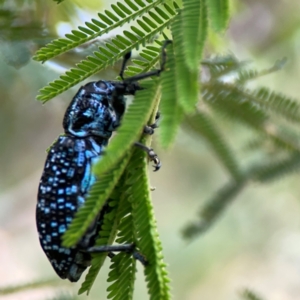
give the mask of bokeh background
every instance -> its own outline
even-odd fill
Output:
[[[227,181],[228,176],[207,145],[182,129],[174,146],[168,153],[155,146],[164,166],[158,173],[151,174],[151,184],[157,188],[153,193],[153,201],[165,257],[172,282],[172,292],[175,300],[214,300],[223,299],[238,300],[243,290],[248,287],[265,299],[280,300],[300,300],[300,194],[299,175],[287,177],[268,186],[251,185],[237,198],[210,230],[189,244],[181,238],[180,232],[187,223],[195,218],[201,204]],[[61,293],[76,294],[81,285],[58,280],[40,247],[35,226],[35,210],[37,189],[46,156],[45,151],[62,131],[61,123],[65,109],[78,87],[73,88],[44,105],[35,100],[38,90],[80,59],[88,51],[92,51],[92,45],[79,49],[43,65],[31,60],[31,56],[41,45],[96,16],[98,11],[109,7],[112,1],[65,1],[59,5],[52,1],[1,0],[0,5],[0,160],[0,288],[44,280],[55,280],[54,284],[7,295],[0,295],[1,300],[21,300],[50,299]],[[256,81],[252,85],[263,85],[299,99],[300,55],[300,2],[281,0],[245,0],[231,2],[232,17],[227,32],[220,36],[211,33],[205,55],[233,53],[241,60],[252,60],[255,67],[264,68],[271,66],[278,58],[287,57],[289,62],[283,70]],[[101,271],[88,299],[102,299],[106,299],[106,277],[108,264]],[[141,266],[139,268],[134,299],[147,299]],[[240,140],[247,138],[247,133],[241,128],[230,128],[236,149],[241,146]],[[121,65],[117,65],[94,77],[114,79]],[[79,299],[87,299],[85,295]]]

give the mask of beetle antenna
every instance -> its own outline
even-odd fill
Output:
[[[127,53],[124,56],[121,69],[119,75],[124,82],[124,77],[123,77],[126,66],[126,65],[128,61],[131,57],[131,51]]]

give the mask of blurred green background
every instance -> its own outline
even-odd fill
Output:
[[[241,291],[245,288],[253,289],[265,299],[300,299],[300,188],[298,175],[285,178],[268,186],[252,185],[241,194],[212,228],[193,242],[187,243],[180,237],[180,231],[189,221],[194,220],[201,204],[227,181],[227,175],[206,144],[182,129],[174,147],[168,152],[164,152],[155,145],[164,166],[158,173],[151,174],[151,183],[156,189],[153,193],[153,201],[165,257],[172,282],[172,292],[175,300],[193,300],[240,299]],[[44,105],[35,100],[38,90],[48,82],[58,77],[65,67],[70,67],[85,54],[93,49],[93,45],[70,53],[43,65],[31,60],[31,56],[41,45],[96,16],[97,12],[110,6],[112,2],[86,1],[65,1],[59,5],[50,0],[22,1],[0,1],[0,87],[1,91],[0,110],[0,288],[45,279],[57,278],[40,247],[35,226],[35,210],[37,189],[46,156],[45,150],[63,130],[61,124],[65,109],[78,87],[73,88]],[[253,60],[253,66],[261,69],[271,66],[278,58],[287,57],[289,62],[283,70],[256,81],[252,85],[264,85],[298,99],[300,66],[300,1],[245,0],[231,2],[232,17],[227,32],[220,36],[211,33],[205,55],[233,53],[241,60]],[[55,285],[4,296],[0,299],[49,299],[61,291],[76,293],[80,285],[58,280]],[[106,299],[106,276],[108,268],[108,263],[100,273],[88,299]],[[224,121],[223,126],[234,133],[231,140],[237,150],[250,133],[241,128],[233,128]],[[136,284],[135,299],[147,299],[141,266],[139,266],[139,278]],[[100,74],[96,77],[114,79],[119,69],[119,65]]]

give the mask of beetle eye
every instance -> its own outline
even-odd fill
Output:
[[[103,81],[98,81],[97,83],[96,81],[96,86],[102,89],[107,89],[107,84]]]

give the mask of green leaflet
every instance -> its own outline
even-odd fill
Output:
[[[300,153],[294,153],[291,155],[281,160],[271,159],[268,163],[263,162],[259,164],[252,165],[245,171],[243,173],[238,180],[232,181],[227,184],[217,191],[218,192],[208,200],[200,210],[199,215],[199,220],[195,221],[187,226],[182,231],[184,238],[188,239],[192,239],[208,230],[234,199],[247,185],[253,181],[263,183],[269,182],[290,174],[296,172],[300,171]]]
[[[169,287],[167,275],[161,254],[162,248],[156,230],[155,221],[152,207],[149,196],[149,188],[147,178],[147,174],[146,153],[137,148],[135,148],[123,176],[111,197],[111,201],[112,211],[105,217],[103,226],[106,230],[102,230],[96,244],[101,245],[111,245],[118,229],[116,242],[121,244],[134,242],[138,251],[147,259],[148,264],[145,268],[145,273],[150,299],[170,299]],[[135,261],[130,254],[121,253],[112,258],[111,270],[109,274],[108,281],[113,283],[108,287],[108,299],[132,299],[133,289],[133,285],[135,277]],[[104,261],[106,254],[96,254],[92,262],[92,265],[79,293],[89,292],[96,277]],[[146,138],[141,141],[145,142]]]
[[[158,43],[159,47],[155,46],[146,46],[139,54],[141,58],[133,59],[131,60],[133,64],[128,66],[125,71],[126,78],[129,77],[134,76],[141,73],[145,73],[149,71],[160,61],[161,57],[161,43],[157,41],[154,42]],[[144,60],[140,59],[144,57]]]
[[[183,55],[190,70],[197,72],[199,72],[199,66],[205,42],[207,35],[208,24],[207,13],[206,0],[183,0],[182,21],[183,42],[184,46],[183,51],[184,51]]]
[[[169,18],[163,20],[163,23],[156,23],[156,18],[144,18],[138,22],[142,29],[139,29],[135,26],[131,26],[131,31],[124,31],[122,36],[118,35],[109,42],[105,43],[106,47],[99,47],[99,51],[94,52],[94,56],[89,56],[84,60],[80,61],[77,65],[77,68],[72,68],[64,74],[59,77],[61,78],[52,82],[47,86],[40,90],[37,99],[44,102],[44,103],[54,97],[101,70],[113,64],[133,49],[147,42],[153,38],[164,29],[170,25],[174,17],[172,13],[176,14],[170,6],[168,11],[169,13]],[[144,34],[138,35],[136,34],[137,30]],[[151,30],[147,32],[148,25],[150,26]]]
[[[257,166],[252,167],[249,172],[251,178],[256,181],[263,183],[269,182],[290,174],[291,173],[295,173],[299,171],[300,167],[300,153],[294,153],[286,158],[274,161]]]
[[[283,133],[280,127],[274,125],[270,122],[270,118],[264,108],[267,107],[271,110],[272,108],[271,104],[274,105],[273,109],[284,116],[288,114],[289,110],[286,103],[292,104],[290,105],[295,108],[299,106],[295,102],[288,99],[289,98],[284,99],[281,97],[273,97],[275,98],[274,102],[264,102],[258,97],[253,97],[253,94],[247,90],[233,84],[228,84],[214,81],[203,86],[202,98],[209,106],[233,120],[244,123],[259,132],[264,134],[280,147],[283,147],[290,151],[300,151],[300,145],[298,141],[293,139],[290,135]],[[277,104],[276,100],[281,101],[285,101],[285,108],[280,111],[276,105]],[[293,111],[294,114],[291,118],[291,120],[295,119],[299,110]],[[265,94],[267,99],[268,94]]]
[[[238,73],[237,83],[242,84],[250,80],[257,79],[258,77],[267,75],[282,69],[286,63],[287,61],[286,57],[281,59],[276,61],[274,65],[271,68],[259,71],[255,70],[256,69],[250,70],[240,70]]]
[[[208,0],[207,2],[208,10],[208,14],[212,27],[217,31],[222,31],[226,29],[228,23],[229,17],[229,0]]]
[[[162,92],[160,106],[160,110],[162,117],[160,123],[160,127],[158,132],[159,136],[159,140],[162,147],[167,148],[173,143],[180,124],[183,116],[183,112],[179,104],[178,98],[177,91],[174,87],[176,84],[175,61],[174,57],[173,48],[170,44],[167,49],[167,59],[165,67],[165,71],[160,75],[161,79]]]
[[[253,105],[253,103],[248,99],[242,96],[243,90],[238,89],[234,85],[218,82],[215,81],[207,84],[203,85],[202,97],[205,102],[210,106],[215,109],[233,118],[243,122],[248,125],[255,128],[259,128],[264,124],[267,119],[265,112],[258,107]]]
[[[63,53],[103,35],[108,33],[114,29],[120,27],[126,23],[135,19],[164,2],[163,0],[157,0],[152,2],[146,1],[141,1],[133,0],[138,10],[131,9],[130,5],[125,2],[118,2],[111,6],[111,10],[104,11],[104,14],[99,14],[99,19],[92,19],[91,22],[86,22],[86,27],[79,26],[77,30],[73,30],[71,34],[66,35],[66,38],[62,38],[54,40],[50,43],[38,50],[33,58],[38,61],[45,61]]]
[[[109,293],[107,299],[119,300],[117,299],[131,300],[133,297],[133,291],[135,278],[136,268],[136,261],[131,254],[118,253],[112,260],[112,263],[110,267],[111,270],[109,274],[108,281],[112,283],[107,290]]]
[[[178,14],[172,24],[171,29],[173,37],[173,42],[175,57],[175,62],[176,70],[175,68],[176,76],[176,81],[174,82],[174,86],[176,90],[178,102],[185,112],[188,113],[194,111],[196,102],[198,101],[199,91],[198,70],[193,69],[189,69],[183,54],[184,52],[184,39],[182,29],[182,14]]]
[[[248,94],[251,97],[253,97],[253,102],[259,104],[263,108],[275,113],[279,116],[285,117],[288,121],[300,122],[300,105],[297,101],[279,93],[273,92],[266,88],[259,88]]]
[[[218,131],[209,115],[204,113],[198,110],[195,115],[187,117],[185,121],[189,126],[193,130],[198,133],[206,139],[211,146],[213,150],[217,156],[223,164],[233,178],[238,180],[241,175],[238,164],[236,160],[235,155],[232,150],[226,142],[221,133]]]
[[[140,251],[146,258],[149,263],[145,268],[144,271],[147,283],[148,291],[151,300],[157,299],[162,300],[167,300],[171,298],[170,293],[169,280],[167,275],[166,266],[163,261],[162,248],[161,243],[158,236],[154,214],[149,192],[150,191],[148,181],[146,157],[145,153],[139,149],[136,149],[130,162],[139,172],[132,172],[136,169],[128,167],[128,169],[132,174],[130,190],[132,206],[132,213],[134,222],[135,230],[137,234],[137,244]]]
[[[106,150],[106,155],[96,164],[94,168],[95,172],[101,174],[105,172],[111,168],[114,164],[122,158],[128,149],[132,146],[134,142],[138,140],[138,136],[141,134],[141,130],[147,122],[153,112],[154,107],[156,98],[158,95],[158,86],[152,81],[146,81],[141,85],[145,88],[137,93],[133,102],[129,107],[123,119],[117,135],[108,146]]]
[[[245,186],[246,182],[245,178],[241,177],[238,181],[232,181],[217,191],[217,193],[211,197],[201,209],[200,208],[199,217],[200,219],[186,226],[182,231],[183,237],[187,239],[192,239],[196,236],[204,232],[210,228],[210,227],[216,220],[219,216],[241,191]]]
[[[107,290],[109,293],[107,299],[120,299],[129,300],[133,298],[133,293],[136,269],[136,261],[130,253],[119,253],[112,259],[108,279],[107,281],[111,283]],[[120,191],[121,205],[120,204],[121,213],[123,217],[120,222],[118,229],[118,234],[116,242],[120,244],[130,244],[132,243],[137,244],[135,231],[132,213],[132,208],[129,199],[131,196],[129,190],[130,183],[127,183],[128,172],[125,171],[123,183]],[[131,163],[129,162],[128,168],[130,168]]]
[[[220,56],[216,56],[208,59],[204,59],[201,61],[201,65],[207,67],[209,70],[210,74],[214,80],[218,79],[222,76],[227,75],[232,72],[236,72],[240,70],[243,66],[245,66],[247,62],[245,61],[239,61],[234,55],[230,54],[231,55]]]
[[[111,208],[110,212],[104,216],[103,224],[100,232],[98,237],[96,241],[96,246],[107,245],[111,245],[114,241],[117,235],[117,231],[121,226],[123,218],[130,212],[130,207],[124,193],[125,189],[125,185],[124,175],[122,177],[112,193],[110,199],[109,204]],[[95,280],[97,275],[101,268],[108,254],[106,253],[93,254],[92,264],[80,289],[78,294],[81,294],[85,292],[89,293]],[[124,253],[120,253],[120,255],[117,261],[120,266],[124,259],[126,264],[130,259],[130,255],[125,255]],[[112,281],[112,274],[110,274],[108,280]],[[126,273],[128,277],[127,279],[129,279],[130,274]],[[134,280],[134,277],[130,276],[131,280]],[[128,230],[128,234],[133,231]],[[132,243],[134,240],[128,241],[128,242]],[[121,277],[125,274],[120,274]],[[124,256],[122,259],[122,255]]]

